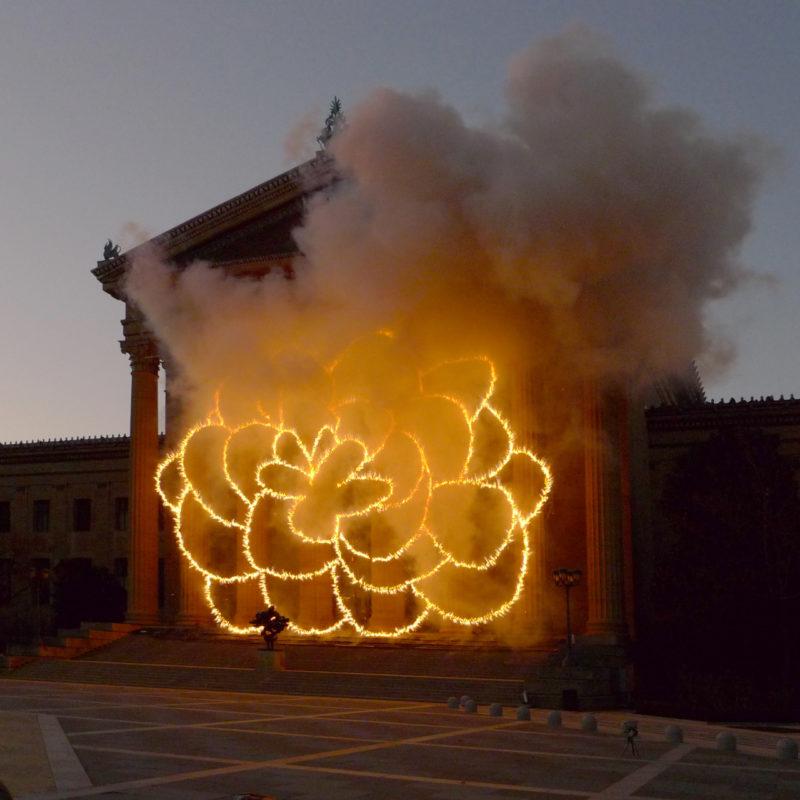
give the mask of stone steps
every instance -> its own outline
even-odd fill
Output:
[[[25,680],[116,685],[145,686],[167,688],[206,689],[229,691],[259,691],[255,672],[250,670],[147,664],[95,661],[84,659],[65,660],[49,659],[38,659],[20,666],[13,673],[13,678]]]
[[[72,659],[124,637],[139,628],[139,626],[125,623],[82,623],[80,629],[61,630],[57,637],[45,637],[39,645],[8,644],[4,665],[6,669],[12,669],[21,664],[16,658]]]
[[[14,678],[25,680],[212,690],[239,692],[265,692],[273,694],[290,694],[407,700],[425,702],[443,702],[450,696],[470,695],[480,704],[498,702],[508,705],[519,705],[522,681],[485,678],[469,678],[450,676],[422,676],[289,670],[272,673],[267,680],[260,682],[254,669],[185,666],[154,664],[134,664],[83,659],[74,660],[37,659],[19,667],[14,672]]]
[[[124,630],[87,628],[64,632],[64,645],[122,636],[89,653],[84,652],[71,660],[52,658],[18,663],[14,676],[20,679],[229,691],[393,699],[442,703],[450,696],[470,695],[481,705],[495,702],[518,706],[525,685],[540,707],[562,707],[562,689],[574,687],[564,679],[578,679],[582,707],[609,707],[608,669],[600,667],[571,668],[574,674],[565,675],[562,668],[547,663],[553,647],[516,650],[507,647],[419,641],[409,645],[367,641],[311,642],[283,636],[279,648],[284,651],[286,669],[257,673],[259,639],[226,636],[198,629],[141,629],[127,636]]]

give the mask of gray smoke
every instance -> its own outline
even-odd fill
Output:
[[[715,135],[689,110],[656,106],[648,82],[610,54],[602,39],[583,28],[573,28],[514,57],[508,70],[506,117],[492,128],[471,127],[433,92],[411,94],[380,88],[347,113],[348,125],[328,146],[344,179],[332,196],[312,202],[296,238],[304,256],[297,264],[295,280],[240,281],[198,263],[178,275],[149,255],[135,261],[127,289],[183,371],[186,388],[204,396],[222,380],[269,379],[271,370],[291,371],[296,352],[311,352],[324,363],[356,336],[387,325],[418,346],[427,359],[503,352],[565,375],[618,378],[642,382],[658,374],[684,368],[690,359],[727,351],[704,323],[705,304],[734,290],[746,276],[737,253],[750,224],[752,206],[767,152],[754,138]]]
[[[736,255],[750,224],[752,205],[765,158],[765,148],[752,139],[713,135],[690,110],[655,107],[647,82],[608,53],[600,38],[578,27],[536,45],[511,60],[506,90],[508,109],[504,122],[493,130],[470,128],[455,110],[430,93],[412,95],[381,88],[348,114],[349,126],[332,144],[333,153],[348,182],[337,198],[314,206],[297,237],[309,263],[306,277],[316,292],[374,326],[391,317],[435,335],[446,329],[456,341],[511,331],[538,356],[573,373],[643,379],[657,373],[684,368],[690,359],[722,349],[703,322],[705,304],[734,290],[746,275]]]

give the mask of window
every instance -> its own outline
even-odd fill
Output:
[[[10,532],[10,501],[0,501],[0,532]]]
[[[10,602],[11,598],[11,585],[13,562],[11,558],[2,558],[0,561],[0,604],[4,604]]]
[[[116,497],[114,507],[114,526],[115,530],[122,531],[127,530],[129,525],[129,501],[128,497]]]
[[[91,500],[88,498],[76,498],[73,503],[73,531],[89,531],[91,528]]]
[[[50,604],[51,590],[51,582],[53,578],[52,572],[50,568],[50,560],[47,558],[32,558],[28,569],[29,574],[31,598],[31,603],[36,606],[45,605]]]
[[[50,501],[46,499],[41,500],[34,500],[33,505],[33,531],[39,533],[44,532],[48,532],[50,528]]]

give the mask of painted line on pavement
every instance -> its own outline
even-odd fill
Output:
[[[668,751],[658,759],[648,763],[597,793],[591,795],[592,800],[625,800],[630,797],[642,787],[694,750],[698,747],[693,744],[682,744]]]
[[[233,759],[210,756],[198,756],[185,754],[169,753],[158,751],[152,751],[101,746],[83,745],[78,745],[75,749],[93,752],[114,753],[141,757],[196,761],[208,763],[227,764],[246,766],[255,764],[252,760],[240,759]]]
[[[56,716],[51,714],[38,714],[38,721],[54,780],[57,790],[85,789],[93,785],[64,733]]]
[[[285,769],[291,769],[319,773],[336,774],[357,777],[374,778],[407,782],[482,788],[533,794],[542,794],[581,798],[589,798],[593,796],[591,792],[576,789],[569,790],[528,785],[509,784],[469,780],[465,780],[380,772],[366,771],[330,767],[319,767],[307,765],[287,764],[278,766]],[[657,798],[641,798],[637,796],[637,800],[660,800]]]

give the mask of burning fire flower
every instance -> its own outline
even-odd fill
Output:
[[[496,377],[492,363],[484,358],[457,360],[419,374],[389,334],[381,333],[354,342],[331,367],[280,393],[272,407],[261,401],[257,415],[241,424],[228,424],[222,396],[215,412],[188,432],[178,448],[161,462],[157,474],[158,492],[174,514],[179,545],[193,567],[205,576],[206,598],[218,622],[232,632],[251,633],[254,629],[237,625],[225,590],[238,584],[252,587],[251,603],[275,604],[292,618],[290,629],[303,634],[328,633],[348,624],[363,635],[399,635],[414,629],[432,612],[465,626],[485,622],[507,611],[519,597],[527,570],[529,550],[527,525],[545,502],[552,482],[548,466],[534,454],[516,446],[510,425],[492,405]],[[520,470],[538,480],[536,491],[525,493],[511,477]],[[394,597],[394,615],[376,613],[382,599]]]

